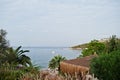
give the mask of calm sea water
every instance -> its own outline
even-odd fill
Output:
[[[30,50],[30,52],[28,53],[24,53],[31,58],[33,64],[40,66],[42,68],[47,68],[48,66],[49,61],[54,57],[54,56],[59,55],[66,57],[68,59],[73,59],[77,57],[81,54],[81,50],[73,50],[69,48],[65,48],[59,47],[61,48],[55,47],[54,48],[48,47],[24,47],[23,50]]]

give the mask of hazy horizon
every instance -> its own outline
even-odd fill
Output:
[[[120,38],[120,0],[0,0],[0,29],[4,29],[4,30],[8,31],[7,38],[10,42],[11,47],[12,46],[20,46],[18,45],[25,46],[41,46],[46,47],[44,46],[56,47],[60,47],[64,46],[65,47],[69,47],[80,44],[86,43],[94,39],[97,39],[108,38],[113,35],[115,35]]]

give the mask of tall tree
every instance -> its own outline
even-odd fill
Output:
[[[5,49],[6,50],[9,46],[9,43],[7,39],[6,41],[6,36],[7,32],[5,30],[1,29],[0,30],[0,53],[3,53]]]
[[[106,44],[106,52],[109,53],[113,51],[115,51],[119,49],[120,49],[119,47],[120,43],[119,39],[115,37],[117,36],[116,35],[112,35],[112,38],[111,36],[109,40]]]

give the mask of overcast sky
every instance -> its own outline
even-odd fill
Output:
[[[8,33],[7,38],[12,46],[20,46],[18,45],[27,46],[71,46],[88,42],[91,40],[96,39],[106,38],[111,36],[112,35],[116,35],[120,38],[120,0],[0,0],[0,28],[5,29]]]

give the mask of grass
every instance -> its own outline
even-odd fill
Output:
[[[42,72],[41,70],[39,71],[38,67],[29,67],[21,69],[16,68],[16,66],[13,66],[12,64],[12,66],[8,64],[4,65],[3,64],[0,68],[0,80],[83,80],[79,77],[81,76],[76,74],[74,75],[66,74],[66,73],[63,75],[59,74],[55,74],[54,72],[51,73],[50,71],[44,72],[46,71]],[[91,80],[97,80],[96,77],[95,79],[93,75],[91,78]],[[83,79],[86,80],[88,79]]]

